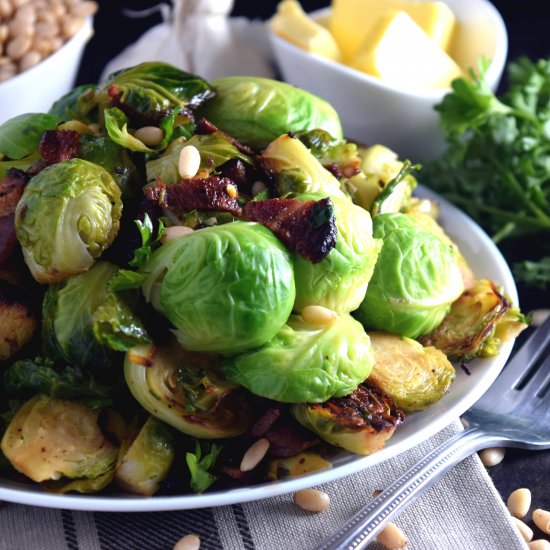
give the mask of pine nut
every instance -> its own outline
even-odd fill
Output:
[[[84,19],[80,17],[69,17],[65,16],[62,21],[62,34],[67,40],[74,36],[80,29],[84,23]]]
[[[241,471],[244,472],[253,470],[261,461],[265,456],[269,448],[270,444],[269,440],[265,438],[259,438],[245,453],[241,461],[240,468]]]
[[[93,15],[97,12],[98,6],[96,2],[86,1],[87,2],[78,3],[71,6],[70,9],[72,15],[85,18],[86,17]]]
[[[294,493],[293,500],[296,505],[305,510],[312,512],[322,512],[326,510],[330,503],[330,498],[326,492],[314,489],[304,489]]]
[[[160,128],[153,126],[146,126],[141,128],[140,128],[134,133],[134,137],[149,147],[154,147],[159,145],[164,137],[164,132]]]
[[[173,550],[199,550],[200,546],[200,537],[196,534],[188,534],[181,538],[176,544]]]
[[[35,32],[36,36],[42,38],[47,39],[51,39],[55,37],[59,34],[59,27],[57,23],[53,22],[40,22],[35,24]]]
[[[550,315],[550,309],[539,309],[531,312],[531,326],[537,327],[543,324]]]
[[[8,0],[0,0],[0,17],[1,17],[5,20],[7,20],[12,16],[13,12],[13,7],[10,1]]]
[[[10,78],[11,78],[17,74],[17,69],[15,65],[14,64],[10,64],[4,66],[0,68],[0,82],[6,81]]]
[[[25,35],[21,35],[11,40],[7,45],[6,50],[6,54],[14,60],[18,60],[30,49],[32,42],[31,38]]]
[[[24,20],[14,19],[8,24],[9,35],[14,39],[23,35],[30,36],[34,35],[34,30],[33,23],[30,23]]]
[[[255,196],[260,193],[266,189],[267,189],[266,185],[261,181],[258,181],[254,182],[251,188],[252,195]]]
[[[526,542],[530,542],[533,537],[533,532],[531,528],[521,520],[517,518],[512,516],[512,521],[518,530],[525,541]]]
[[[7,25],[5,24],[1,24],[0,27],[0,44],[2,44],[8,39],[9,35],[9,29]]]
[[[97,123],[92,123],[88,124],[88,127],[93,134],[99,134],[100,132],[100,125]]]
[[[166,229],[161,239],[163,243],[171,241],[176,239],[183,235],[189,234],[193,232],[192,228],[185,226],[174,226]]]
[[[510,513],[513,516],[520,519],[524,517],[528,512],[531,505],[531,493],[529,489],[525,488],[519,488],[512,492],[509,496],[507,502],[507,506]]]
[[[198,149],[191,145],[183,147],[180,153],[178,165],[178,170],[180,175],[183,179],[195,176],[199,169],[201,160],[200,154]]]
[[[528,548],[531,550],[550,550],[550,542],[546,540],[542,539],[538,539],[528,543]]]
[[[301,314],[304,321],[308,324],[315,326],[328,326],[335,322],[339,315],[334,311],[322,306],[314,305],[303,307]]]
[[[532,519],[535,524],[540,530],[546,534],[550,534],[550,512],[542,509],[535,509],[532,515]]]
[[[11,0],[12,4],[16,9],[29,2],[31,0]]]
[[[485,467],[492,467],[497,465],[501,463],[504,458],[505,454],[505,448],[501,447],[493,447],[491,448],[487,448],[482,450],[479,455],[481,461]]]
[[[31,25],[35,23],[36,19],[36,11],[34,5],[30,4],[25,4],[18,9],[15,15],[15,20],[23,21]]]
[[[232,184],[228,184],[226,188],[226,191],[230,198],[235,198],[238,196],[238,192],[236,187]]]
[[[40,62],[42,58],[41,53],[32,50],[28,52],[21,58],[19,66],[20,71],[22,72],[32,67]]]
[[[407,546],[408,539],[399,527],[393,523],[388,523],[386,527],[379,533],[377,539],[386,549],[391,550],[398,550],[403,549]]]
[[[207,219],[204,221],[205,225],[210,227],[211,226],[217,225],[218,221],[216,217],[211,217]]]
[[[39,22],[52,24],[56,24],[58,17],[47,8],[43,9],[41,9],[37,11],[36,16],[36,20]]]

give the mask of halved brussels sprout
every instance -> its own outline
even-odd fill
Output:
[[[312,404],[301,404],[292,406],[291,411],[294,417],[303,425],[330,443],[355,453],[363,455],[368,455],[382,448],[387,440],[392,436],[398,424],[402,422],[404,415],[388,395],[367,383],[362,383],[348,396],[330,399],[324,403]]]
[[[211,355],[189,352],[172,341],[170,344],[156,348],[152,346],[140,346],[127,352],[124,369],[125,378],[129,388],[136,399],[149,413],[184,433],[193,437],[207,439],[233,437],[243,433],[249,428],[253,420],[253,414],[246,394],[242,389],[224,379],[216,369],[217,360]]]
[[[44,297],[43,310],[42,341],[46,355],[62,359],[68,363],[96,368],[106,367],[112,364],[113,360],[112,350],[123,351],[141,343],[148,343],[150,339],[140,321],[118,295],[109,289],[108,283],[119,268],[106,262],[97,262],[89,272],[72,277],[60,284],[50,286]]]
[[[121,193],[112,176],[103,167],[81,159],[72,159],[47,167],[29,181],[17,206],[15,217],[16,235],[22,247],[25,260],[35,279],[41,283],[53,283],[62,281],[68,277],[88,270],[105,249],[109,247],[117,234],[122,210]]]
[[[98,425],[98,413],[78,402],[58,399],[42,395],[38,395],[22,405],[9,424],[2,439],[1,448],[5,456],[16,469],[34,481],[58,480],[62,477],[92,479],[101,476],[114,469],[119,450],[104,435]]]
[[[210,134],[196,135],[187,140],[183,137],[179,138],[172,142],[161,156],[146,163],[147,181],[160,178],[164,184],[169,185],[179,183],[182,179],[179,172],[179,156],[184,146],[193,146],[197,148],[201,157],[200,169],[210,172],[231,159],[238,159],[248,164],[252,164],[252,159],[240,151],[220,132],[214,132]]]
[[[322,129],[337,138],[342,138],[342,129],[338,115],[331,105],[324,100],[308,92],[286,83],[265,78],[255,77],[227,77],[211,81],[217,93],[215,98],[205,103],[198,112],[218,127],[243,143],[258,148],[263,148],[271,141],[286,132],[300,132],[316,128]]]
[[[412,338],[428,333],[440,324],[449,309],[452,302],[462,293],[464,286],[454,250],[440,239],[417,224],[414,219],[404,214],[382,214],[374,218],[373,227],[374,237],[383,239],[383,245],[363,302],[354,314],[366,327],[387,331]]]
[[[284,324],[291,312],[295,297],[293,270],[289,253],[271,231],[256,223],[238,221],[233,223],[201,229],[166,243],[154,252],[144,270],[147,275],[142,287],[146,300],[167,317],[177,329],[176,335],[181,345],[190,350],[235,354],[260,346],[272,338]]]
[[[269,480],[275,481],[291,477],[296,477],[318,471],[332,468],[332,464],[327,460],[321,457],[318,453],[305,451],[292,457],[276,457],[269,460],[267,476]],[[295,407],[300,407],[300,404]]]
[[[118,485],[126,491],[141,495],[150,496],[156,493],[159,488],[160,482],[166,478],[172,464],[174,456],[174,443],[172,435],[166,426],[157,418],[150,416],[142,427],[133,441],[129,442],[129,447],[120,458],[115,474],[115,479]]]
[[[266,167],[277,174],[279,180],[277,186],[280,195],[297,194],[315,192],[323,193],[324,196],[345,198],[338,181],[329,171],[325,169],[300,140],[288,134],[283,134],[269,144],[263,152],[262,157]]]
[[[416,186],[416,179],[409,173],[414,169],[419,169],[418,165],[412,166],[410,161],[406,160],[397,174],[387,184],[374,201],[371,207],[370,211],[373,217],[385,213],[396,213],[405,209],[410,201],[413,191]]]
[[[424,347],[417,341],[387,333],[386,332],[369,332],[373,349],[375,362],[371,373],[368,379],[368,383],[378,388],[389,395],[395,402],[397,406],[407,413],[420,411],[439,400],[446,392],[456,376],[455,369],[444,354],[434,347]]]
[[[507,325],[506,332],[515,326],[507,336],[513,338],[527,326],[518,311],[511,309],[511,304],[497,289],[489,279],[482,279],[477,281],[473,287],[467,290],[452,304],[451,309],[440,325],[432,332],[422,337],[420,341],[423,345],[436,347],[448,356],[470,359],[478,355],[484,356],[498,354],[499,327],[504,321]],[[506,317],[507,312],[511,312],[511,317]]]
[[[368,283],[372,275],[377,258],[383,242],[372,237],[372,221],[368,212],[345,199],[332,198],[338,234],[335,247],[323,261],[314,264],[298,254],[293,254],[296,289],[296,299],[294,308],[297,312],[309,305],[320,305],[341,313],[348,313],[356,309],[364,299]],[[301,200],[319,200],[323,195],[313,193],[296,196]]]
[[[334,396],[340,397],[354,391],[368,376],[372,370],[373,358],[369,338],[360,324],[345,313],[328,326],[314,326],[305,322],[301,316],[292,315],[286,324],[271,341],[256,350],[239,356],[222,364],[222,369],[229,379],[244,386],[254,394],[278,401],[293,403],[316,403],[325,401]]]

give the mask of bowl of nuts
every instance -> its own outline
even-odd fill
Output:
[[[47,112],[54,101],[69,91],[73,86],[84,49],[93,32],[92,16],[97,11],[97,5],[94,1],[80,0],[0,0],[0,123],[25,112]]]

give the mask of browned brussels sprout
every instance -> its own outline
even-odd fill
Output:
[[[313,431],[330,443],[357,454],[368,455],[382,448],[387,440],[391,437],[397,425],[401,423],[404,418],[404,414],[386,393],[367,383],[359,384],[357,389],[348,396],[337,398],[332,398],[323,403],[315,404],[302,404],[294,405],[291,409],[293,415],[301,424]]]
[[[440,399],[446,392],[456,375],[454,368],[445,355],[434,347],[424,347],[415,340],[383,332],[369,332],[375,359],[375,364],[367,382],[387,393],[401,409],[408,413],[422,410]]]

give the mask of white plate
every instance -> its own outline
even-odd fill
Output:
[[[513,342],[503,344],[499,355],[494,358],[476,360],[470,364],[471,376],[467,375],[461,368],[457,368],[457,377],[446,396],[426,410],[409,416],[397,430],[384,449],[370,456],[364,457],[345,452],[334,461],[333,468],[297,478],[200,495],[141,497],[129,495],[103,496],[72,495],[54,495],[43,492],[38,485],[18,483],[0,478],[0,500],[39,506],[94,511],[115,511],[119,512],[177,510],[226,505],[261,499],[292,492],[340,478],[377,464],[419,444],[445,427],[477,401],[492,383],[504,365],[511,351]],[[477,276],[486,277],[503,286],[507,295],[517,304],[517,292],[513,278],[503,257],[487,235],[467,215],[423,187],[415,194],[437,199],[441,207],[441,220],[448,234],[455,240]]]

